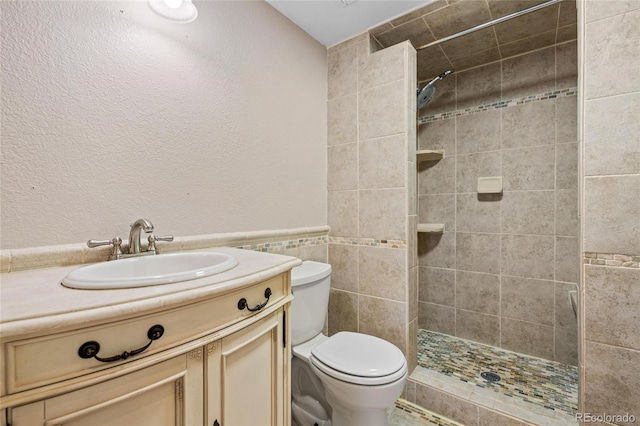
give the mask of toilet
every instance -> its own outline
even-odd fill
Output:
[[[292,292],[294,296],[290,309],[292,349],[293,356],[291,365],[292,415],[293,424],[303,426],[387,426],[387,410],[401,395],[408,376],[408,368],[403,352],[391,343],[376,337],[360,333],[340,332],[330,337],[322,334],[328,307],[331,273],[331,265],[318,262],[306,261],[301,265],[292,269],[291,276]]]

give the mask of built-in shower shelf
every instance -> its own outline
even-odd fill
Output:
[[[445,157],[445,150],[418,150],[416,153],[417,158],[417,162],[424,161],[429,161],[440,160]]]
[[[445,225],[443,224],[418,224],[417,227],[417,231],[420,233],[443,233]]]

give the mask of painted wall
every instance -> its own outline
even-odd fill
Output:
[[[152,220],[158,234],[190,235],[317,226],[326,224],[326,104],[327,82],[326,49],[264,2],[198,2],[199,19],[187,25],[174,24],[155,15],[143,1],[44,2],[2,2],[2,148],[1,243],[3,249],[83,242],[90,238],[128,237],[128,225],[140,216]]]
[[[640,418],[640,230],[640,82],[640,26],[640,2],[581,0],[579,4],[579,32],[581,40],[581,116],[580,125],[583,150],[581,173],[582,179],[582,196],[584,265],[581,286],[583,305],[581,322],[582,346],[580,365],[582,391],[580,412],[596,415],[631,415]],[[610,417],[601,424],[628,424],[629,419]]]
[[[571,306],[568,291],[577,289],[579,274],[578,234],[577,119],[577,83],[576,40],[454,74],[439,83],[433,102],[419,111],[418,149],[446,150],[444,160],[421,162],[418,169],[419,223],[445,223],[444,234],[419,234],[419,323],[422,328],[577,366],[577,321]],[[477,194],[477,178],[503,176],[503,194]]]

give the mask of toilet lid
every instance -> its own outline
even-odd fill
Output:
[[[374,378],[392,375],[402,369],[406,363],[403,353],[394,345],[382,339],[365,334],[348,332],[341,332],[334,335],[312,349],[312,356],[326,366],[348,375],[369,378]]]

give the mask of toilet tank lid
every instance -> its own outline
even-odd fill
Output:
[[[291,283],[292,287],[303,285],[320,280],[327,277],[331,274],[331,265],[324,263],[312,261],[305,261],[300,265],[291,269]]]

